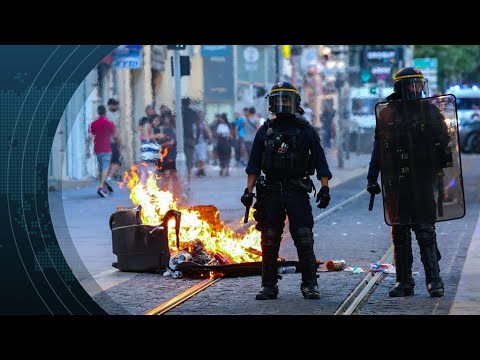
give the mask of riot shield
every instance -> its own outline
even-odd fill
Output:
[[[376,139],[379,145],[382,191],[385,221],[389,225],[409,225],[423,223],[430,223],[461,218],[465,215],[465,208],[461,160],[458,142],[458,130],[456,106],[456,98],[452,95],[439,96],[412,100],[402,100],[378,103],[375,108],[376,118]]]

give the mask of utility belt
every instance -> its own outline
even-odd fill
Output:
[[[279,177],[271,178],[267,177],[266,182],[266,186],[268,190],[273,191],[281,191],[291,189],[296,189],[304,191],[308,193],[315,191],[314,196],[316,195],[316,189],[313,182],[309,175],[302,178],[300,177],[293,177],[287,178]]]

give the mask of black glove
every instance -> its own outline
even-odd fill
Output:
[[[327,186],[322,186],[319,192],[318,192],[316,201],[317,203],[317,207],[322,209],[327,207],[329,204],[331,198],[329,194],[329,187]]]
[[[251,207],[253,202],[253,199],[255,195],[254,193],[250,193],[248,190],[248,188],[246,188],[241,198],[241,201],[245,207]]]
[[[368,181],[367,190],[368,192],[373,195],[378,194],[381,192],[381,189],[377,181],[375,180],[370,180]]]

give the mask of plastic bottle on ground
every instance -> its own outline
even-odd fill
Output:
[[[296,273],[296,267],[294,266],[280,266],[282,267],[278,267],[277,272],[279,274],[285,274],[292,273]]]
[[[346,267],[346,261],[344,260],[330,260],[326,262],[326,267],[328,271],[340,271],[345,269]]]

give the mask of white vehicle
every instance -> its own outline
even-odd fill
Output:
[[[458,123],[466,122],[476,120],[480,120],[474,116],[475,110],[480,114],[480,88],[476,86],[468,87],[462,87],[457,85],[449,88],[445,93],[448,94],[452,94],[456,97],[457,109]]]
[[[381,87],[374,84],[366,84],[362,87],[354,87],[350,88],[350,99],[348,105],[349,118],[348,127],[349,139],[348,143],[350,151],[363,152],[370,152],[372,148],[372,144],[374,139],[374,130],[376,125],[375,106],[378,102],[386,101],[386,97],[394,92],[392,87]]]

